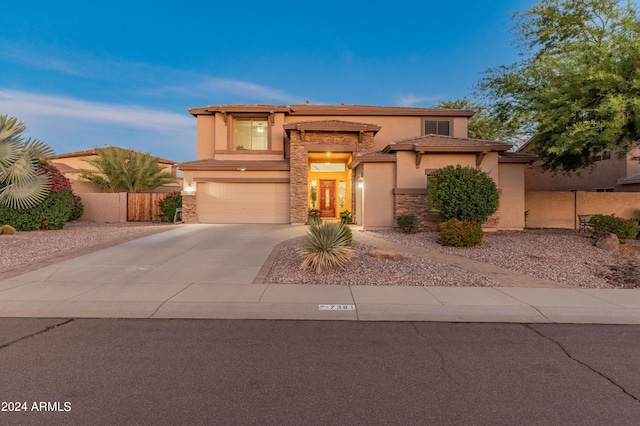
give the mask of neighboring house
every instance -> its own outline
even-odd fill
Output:
[[[593,166],[568,174],[561,172],[556,173],[542,169],[539,161],[525,169],[525,191],[575,191],[598,192],[640,192],[640,149],[636,149],[621,157],[615,154],[604,154],[597,158]],[[517,150],[520,152],[531,152],[531,140]]]
[[[49,157],[49,160],[71,181],[74,192],[79,193],[99,193],[104,192],[103,188],[98,185],[80,178],[78,171],[82,169],[96,171],[86,160],[98,157],[93,148],[89,150],[56,155]],[[176,183],[172,185],[167,185],[157,188],[153,192],[158,192],[163,193],[168,192],[179,191],[183,188],[182,179],[176,177],[178,169],[176,163],[167,159],[158,158],[158,164],[164,169],[172,173],[177,179]],[[109,146],[101,149],[125,150],[119,147]]]
[[[475,112],[466,110],[347,105],[331,106],[305,104],[285,106],[265,105],[218,105],[188,110],[197,120],[197,160],[178,164],[184,172],[183,217],[187,223],[305,223],[310,209],[318,209],[323,218],[338,218],[341,211],[352,211],[355,222],[369,229],[394,227],[397,215],[411,213],[419,217],[421,229],[433,227],[437,216],[427,210],[428,176],[433,170],[449,165],[471,166],[485,171],[495,180],[500,192],[500,210],[490,220],[489,227],[496,229],[522,229],[524,225],[524,166],[535,158],[529,154],[509,153],[510,144],[467,138],[467,121]]]

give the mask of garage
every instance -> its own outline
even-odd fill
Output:
[[[270,223],[277,224],[290,223],[289,206],[289,183],[258,182],[242,183],[232,182],[201,182],[197,184],[196,199],[196,206],[199,223]]]

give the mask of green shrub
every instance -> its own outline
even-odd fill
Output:
[[[496,212],[499,204],[499,194],[495,183],[487,173],[470,167],[463,167],[459,165],[455,167],[449,166],[437,170],[431,174],[428,181],[429,199],[430,208],[436,210],[447,220],[455,218],[459,220],[482,223],[490,216]]]
[[[631,220],[628,220],[611,215],[602,215],[598,214],[591,217],[589,221],[590,231],[596,236],[600,236],[607,233],[614,233],[622,241],[629,239],[635,239],[640,230],[639,226]]]
[[[348,224],[352,223],[353,219],[350,211],[349,210],[345,210],[341,212],[340,211],[339,215],[343,224]]]
[[[169,221],[173,222],[177,208],[182,208],[182,196],[180,192],[173,192],[166,195],[165,197],[158,201],[158,203],[160,210]]]
[[[79,219],[82,215],[84,211],[84,206],[79,195],[72,193],[71,208],[71,213],[68,221],[74,221]]]
[[[438,229],[440,237],[440,243],[447,246],[464,247],[469,247],[477,245],[481,243],[483,235],[481,224],[477,222],[463,221],[453,218],[440,224]]]
[[[407,233],[413,233],[417,232],[417,219],[415,215],[411,214],[406,214],[404,215],[399,215],[396,219],[398,225],[402,232]]]
[[[9,224],[19,231],[48,230],[62,229],[71,215],[71,204],[73,195],[70,189],[65,189],[57,192],[50,192],[43,202],[32,208],[28,209],[16,209],[5,207],[0,207],[0,223]]]
[[[16,229],[10,225],[6,224],[0,227],[0,235],[13,235],[16,233]]]
[[[301,269],[306,270],[313,270],[317,273],[321,273],[324,270],[335,268],[339,268],[343,269],[350,263],[354,253],[351,246],[352,242],[352,231],[348,226],[342,223],[325,223],[318,225],[311,225],[305,241],[301,249],[304,259],[301,265]]]
[[[322,223],[321,217],[320,214],[320,210],[316,209],[309,209],[308,212],[308,216],[306,224],[309,225],[318,225]]]

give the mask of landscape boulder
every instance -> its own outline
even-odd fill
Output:
[[[385,250],[373,249],[368,252],[368,255],[375,258],[386,259],[396,261],[402,260],[404,257],[399,253],[395,251]]]
[[[595,241],[595,246],[601,249],[609,251],[618,251],[620,244],[620,242],[616,234],[609,233],[599,238]]]

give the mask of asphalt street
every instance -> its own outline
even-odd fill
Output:
[[[505,424],[550,425],[637,425],[640,418],[640,326],[399,322],[204,320],[28,319],[0,318],[0,424],[207,424],[242,425],[389,424],[482,425]]]

